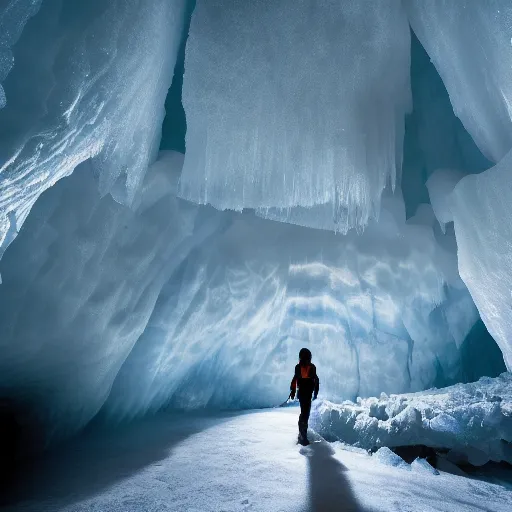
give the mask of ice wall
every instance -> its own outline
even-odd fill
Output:
[[[186,158],[180,189],[181,197],[203,204],[208,203],[220,209],[258,208],[261,215],[307,225],[315,225],[345,232],[351,227],[366,225],[370,217],[379,211],[380,194],[388,182],[394,184],[401,167],[405,111],[410,107],[409,69],[410,53],[409,25],[399,0],[375,1],[370,8],[359,0],[333,1],[298,0],[238,2],[230,0],[198,1],[193,16],[187,45],[183,97],[187,118]],[[289,211],[299,207],[299,214]]]
[[[4,251],[21,227],[32,206],[42,192],[63,177],[70,174],[78,164],[92,157],[102,194],[109,192],[121,203],[133,203],[148,165],[155,158],[159,143],[164,101],[172,76],[183,23],[184,0],[127,1],[77,0],[70,2],[59,0],[45,0],[36,15],[29,19],[20,37],[20,32],[29,15],[34,14],[40,3],[33,0],[11,0],[0,11],[0,79],[4,91],[0,95],[0,154],[0,254]],[[15,62],[5,80],[5,74]]]
[[[258,219],[251,214],[228,214],[233,222],[224,234],[195,249],[163,292],[146,329],[118,374],[103,413],[110,417],[123,417],[158,408],[165,404],[188,408],[201,406],[248,407],[276,405],[284,400],[299,349],[306,344],[312,349],[322,383],[322,394],[338,401],[347,397],[366,396],[375,392],[419,389],[460,379],[462,370],[459,347],[477,317],[476,309],[456,273],[455,255],[445,251],[436,242],[432,229],[424,224],[405,224],[402,205],[395,198],[385,201],[389,208],[382,212],[380,225],[371,225],[362,237],[355,234],[341,237],[332,233]]]
[[[107,397],[116,374],[145,328],[164,285],[192,248],[217,226],[215,216],[203,215],[195,207],[174,197],[183,158],[179,153],[167,154],[152,167],[144,184],[137,209],[132,210],[115,202],[108,196],[101,198],[89,163],[81,165],[72,176],[53,187],[37,202],[22,231],[2,260],[0,267],[5,280],[0,289],[0,387],[3,393],[36,413],[32,420],[55,429],[56,436],[72,431],[91,420]]]
[[[455,114],[446,88],[429,56],[416,37],[412,32],[411,43],[411,88],[413,100],[413,110],[406,118],[401,186],[406,206],[407,217],[412,216],[420,204],[432,202],[425,183],[437,169],[448,169],[457,170],[462,175],[480,172],[491,167],[492,163],[483,156],[471,137]]]

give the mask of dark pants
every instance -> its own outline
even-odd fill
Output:
[[[307,393],[299,394],[299,400],[301,411],[298,424],[299,428],[299,432],[303,438],[307,438],[308,421],[309,419],[311,408],[312,398],[312,394]]]

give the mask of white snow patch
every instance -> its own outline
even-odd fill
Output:
[[[315,428],[328,439],[337,439],[367,449],[416,445],[424,445],[436,448],[445,448],[462,455],[465,460],[474,465],[482,465],[491,460],[496,462],[505,461],[512,463],[512,373],[503,373],[500,377],[493,379],[485,377],[474,383],[459,384],[438,390],[432,390],[411,394],[384,396],[377,398],[359,399],[357,404],[348,401],[338,405],[325,401],[318,404],[313,415]]]
[[[505,486],[443,473],[437,475],[417,470],[418,463],[411,465],[411,471],[382,464],[367,455],[345,450],[337,443],[329,444],[311,431],[312,444],[304,449],[296,444],[298,409],[291,409],[249,412],[244,414],[194,415],[161,415],[116,431],[93,433],[76,440],[65,449],[41,462],[28,473],[17,502],[5,508],[6,512],[139,512],[143,510],[169,512],[216,512],[220,511],[285,512],[353,511],[372,510],[382,512],[480,512],[484,506],[487,512],[502,512],[511,508],[512,494]]]

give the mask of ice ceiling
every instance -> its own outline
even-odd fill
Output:
[[[2,395],[22,405],[50,435],[71,434],[97,416],[117,421],[170,405],[188,408],[206,406],[233,407],[271,406],[284,400],[299,348],[310,346],[319,370],[324,396],[332,400],[422,389],[493,374],[512,365],[512,179],[512,7],[508,0],[374,0],[250,0],[152,0],[5,0],[0,7],[0,235],[2,254],[0,296],[0,388]]]

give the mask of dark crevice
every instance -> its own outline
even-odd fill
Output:
[[[462,382],[472,382],[477,381],[481,376],[496,377],[502,373],[507,371],[503,358],[503,354],[494,339],[490,334],[482,320],[479,319],[466,337],[460,349],[463,373],[462,378]]]
[[[165,116],[162,127],[162,136],[160,146],[160,150],[172,150],[185,153],[186,118],[182,100],[182,90],[185,65],[185,52],[189,31],[192,14],[197,0],[188,0],[186,8],[184,30],[177,57],[172,84],[168,92],[165,103],[166,116]]]

